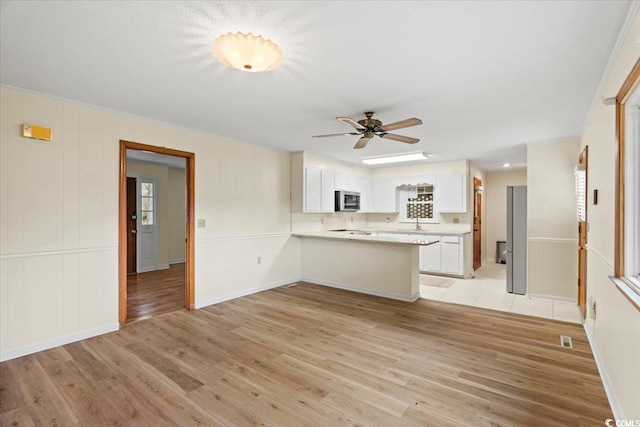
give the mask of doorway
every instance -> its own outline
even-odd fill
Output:
[[[127,321],[128,289],[128,273],[139,271],[141,242],[138,236],[140,229],[147,227],[149,232],[156,223],[154,216],[156,204],[155,197],[156,186],[152,180],[127,177],[127,150],[165,155],[183,158],[185,165],[186,202],[185,223],[185,249],[183,269],[184,285],[184,307],[188,309],[194,309],[194,224],[194,208],[195,204],[194,197],[195,155],[192,153],[121,140],[120,145],[119,229],[119,323],[122,328]],[[135,192],[136,196],[131,195]]]
[[[588,184],[587,180],[588,164],[588,146],[586,146],[578,158],[578,164],[575,171],[577,202],[578,240],[578,296],[577,294],[578,302],[583,319],[586,318],[586,289],[587,285],[586,281],[587,275],[587,252],[586,248],[587,240],[587,206]]]
[[[478,178],[474,177],[474,201],[473,224],[473,269],[478,270],[482,265],[482,255],[481,251],[482,243],[482,180]]]

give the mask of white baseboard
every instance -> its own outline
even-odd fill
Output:
[[[595,340],[588,327],[586,321],[583,326],[591,348],[605,391],[607,397],[613,414],[616,420],[624,420],[628,419],[624,415],[616,396],[614,390],[611,380],[607,372],[603,361],[598,352]]]
[[[419,292],[410,296],[387,292],[374,290],[365,288],[356,287],[339,283],[309,278],[302,278],[301,281],[345,290],[376,296],[407,302],[414,302],[420,298]]]
[[[151,267],[139,270],[135,273],[144,273],[153,271],[166,270],[170,268],[169,265],[170,264],[162,264],[164,265],[160,265],[153,267]]]
[[[541,299],[560,302],[567,303],[571,303],[577,305],[577,299],[575,298],[571,298],[555,296],[543,294],[529,293],[527,293],[527,296],[531,298],[537,299]]]
[[[272,283],[261,286],[240,291],[229,294],[223,296],[195,302],[195,308],[197,309],[211,305],[234,299],[249,295],[271,289],[290,284],[295,283],[300,281],[299,277],[298,278],[291,279]]]
[[[19,348],[5,352],[0,353],[0,362],[2,362],[19,357],[71,343],[77,341],[89,338],[118,330],[119,328],[119,323],[113,323],[101,327],[88,330],[78,333],[64,336]]]
[[[185,259],[183,258],[179,259],[170,259],[168,262],[169,265],[181,263],[185,263]]]

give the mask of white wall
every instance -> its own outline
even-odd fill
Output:
[[[198,306],[300,278],[300,252],[298,239],[290,237],[290,207],[289,154],[186,130],[130,116],[2,87],[0,91],[0,273],[0,357],[4,359],[118,328],[118,201],[119,143],[121,139],[193,152],[196,157],[195,200],[196,218],[207,219],[207,228],[196,228],[195,255],[195,299]],[[41,125],[53,128],[53,142],[42,142],[19,137],[22,122]],[[262,264],[257,264],[257,256],[262,256]]]
[[[489,262],[495,262],[496,241],[506,241],[506,186],[516,186],[527,185],[527,174],[526,170],[514,170],[510,171],[492,172],[487,174],[484,187],[483,201],[486,208],[486,214],[484,217],[484,222],[486,227],[485,238],[485,247],[484,258]]]
[[[527,216],[528,240],[527,253],[528,266],[527,294],[534,296],[570,302],[577,302],[577,230],[574,168],[579,154],[577,139],[551,142],[529,144],[527,148]]]
[[[592,198],[588,197],[587,296],[595,300],[597,307],[597,316],[595,320],[588,318],[584,326],[591,338],[595,355],[600,361],[601,374],[609,393],[615,415],[621,419],[640,420],[640,329],[640,312],[618,290],[609,278],[614,272],[614,265],[615,163],[616,146],[615,137],[615,106],[606,106],[598,101],[589,117],[576,154],[576,158],[585,145],[589,147],[588,182],[589,192],[598,188],[598,204],[594,206]],[[600,95],[606,98],[616,96],[624,81],[640,55],[640,13],[636,13],[635,18],[616,58]]]

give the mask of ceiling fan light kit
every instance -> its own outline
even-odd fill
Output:
[[[251,72],[263,72],[270,71],[278,67],[282,63],[283,57],[282,52],[278,45],[260,35],[244,34],[240,32],[233,34],[231,32],[220,36],[214,41],[213,48],[213,54],[217,60],[228,66],[242,71]]]
[[[363,149],[374,136],[378,136],[382,138],[389,139],[410,144],[414,144],[420,141],[419,139],[390,133],[388,131],[414,126],[422,124],[421,119],[413,118],[403,120],[385,125],[379,120],[373,118],[374,112],[365,112],[365,119],[357,121],[347,117],[336,117],[336,119],[346,124],[355,128],[356,132],[351,132],[335,134],[314,135],[315,138],[348,135],[362,135],[354,147],[354,149]]]
[[[363,159],[362,162],[369,165],[377,165],[384,164],[405,162],[414,161],[425,160],[429,158],[429,154],[422,152],[412,153],[395,155]]]

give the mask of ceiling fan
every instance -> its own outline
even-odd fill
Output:
[[[314,138],[339,136],[346,135],[363,135],[355,145],[353,149],[363,149],[371,139],[376,135],[380,137],[410,144],[418,143],[420,139],[389,133],[387,131],[399,129],[422,124],[422,120],[415,118],[411,118],[392,123],[385,125],[379,120],[372,118],[374,112],[364,112],[366,118],[358,121],[352,119],[347,117],[336,117],[340,121],[355,128],[356,132],[350,132],[333,134],[317,135],[313,135]]]

